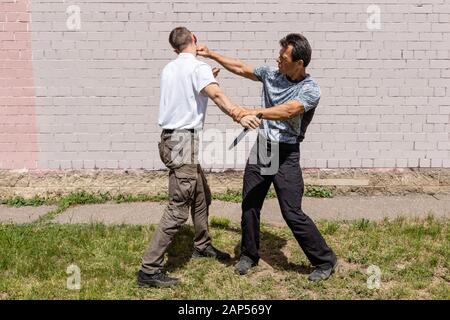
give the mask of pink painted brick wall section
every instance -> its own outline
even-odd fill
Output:
[[[15,1],[1,0],[0,5],[0,169],[17,169],[24,168],[35,169],[37,165],[38,154],[35,106],[35,93],[32,63],[30,20],[30,1],[22,0]]]

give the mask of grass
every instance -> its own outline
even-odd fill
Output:
[[[333,193],[332,189],[326,187],[318,186],[306,186],[304,195],[307,197],[329,198],[331,198],[334,196]]]
[[[399,219],[377,223],[364,219],[351,222],[321,221],[318,226],[330,245],[340,257],[341,267],[329,281],[317,285],[307,282],[306,275],[311,270],[307,261],[288,229],[262,225],[261,230],[261,263],[249,276],[241,277],[235,275],[231,264],[226,266],[210,259],[195,261],[189,259],[192,249],[193,230],[189,227],[183,227],[168,251],[167,268],[170,273],[181,278],[183,282],[178,288],[162,290],[152,289],[140,290],[135,287],[135,273],[139,266],[142,255],[154,230],[154,226],[106,226],[101,224],[81,225],[57,225],[50,223],[51,219],[73,205],[108,202],[165,201],[168,195],[116,195],[78,192],[56,198],[39,198],[26,199],[19,197],[1,201],[10,206],[37,206],[45,204],[56,204],[57,208],[40,218],[36,223],[27,225],[0,225],[0,299],[319,299],[450,299],[449,281],[450,241],[449,220],[436,220],[431,216],[424,220],[413,220]],[[226,218],[211,217],[210,222],[212,235],[216,246],[238,255],[241,229]],[[72,264],[81,268],[82,290],[66,289],[67,267]],[[371,291],[367,286],[367,268],[371,265],[377,265],[382,271],[381,289]],[[238,202],[242,201],[240,192],[229,190],[225,193],[213,195],[215,200]],[[305,195],[320,197],[332,196],[331,190],[315,187],[305,191]],[[275,192],[269,191],[268,198],[276,197]]]
[[[8,206],[12,207],[33,206],[39,206],[47,204],[49,204],[50,200],[37,196],[32,197],[34,198],[26,199],[20,196],[12,198],[11,198],[0,201],[1,204],[5,204]]]
[[[134,202],[142,202],[147,201],[156,202],[168,200],[167,194],[160,194],[152,195],[140,194],[136,195],[128,194],[120,194],[113,196],[108,193],[109,192],[96,194],[83,191],[77,191],[64,196],[50,197],[44,197],[36,196],[30,199],[26,199],[20,196],[0,200],[0,204],[5,204],[11,207],[31,206],[50,205],[54,205],[56,204],[60,207],[68,207],[77,204],[83,204],[104,203],[109,201],[113,201],[117,203]]]
[[[49,205],[57,205],[61,212],[71,206],[79,204],[85,204],[104,203],[110,201],[118,203],[135,202],[159,202],[168,200],[168,195],[165,193],[159,193],[155,195],[141,194],[134,195],[132,194],[120,194],[113,196],[109,192],[96,194],[83,191],[77,191],[64,196],[47,197],[37,196],[27,199],[21,196],[4,199],[0,199],[0,204],[4,204],[11,207],[34,206]],[[242,202],[242,194],[241,190],[234,190],[228,189],[222,193],[217,193],[212,195],[213,200],[232,202]],[[331,189],[323,187],[312,186],[312,187],[307,186],[304,195],[307,197],[312,197],[329,198],[333,197],[333,193]],[[266,199],[271,199],[276,198],[276,193],[271,189],[267,194]]]
[[[372,222],[361,220],[351,222],[319,221],[318,226],[329,244],[336,252],[340,259],[340,267],[330,280],[319,284],[313,284],[307,281],[306,274],[311,271],[306,258],[292,236],[289,229],[265,225],[261,226],[261,262],[257,268],[247,276],[238,276],[233,271],[232,263],[225,265],[211,259],[191,260],[193,232],[192,227],[184,226],[169,248],[166,267],[170,274],[181,278],[182,284],[176,288],[162,289],[138,289],[135,284],[135,274],[139,267],[142,256],[154,231],[154,226],[133,226],[129,225],[107,226],[100,224],[77,225],[40,224],[18,225],[0,225],[0,299],[339,299],[450,299],[449,281],[450,243],[450,220],[437,220],[431,216],[426,219],[418,220],[397,219]],[[236,256],[239,252],[240,228],[227,219],[212,217],[210,221],[214,244]],[[81,271],[81,290],[66,289],[67,267],[72,264],[77,265]],[[374,264],[381,269],[381,288],[372,290],[367,288],[367,267]],[[88,196],[84,201],[97,201]]]
[[[209,223],[211,227],[216,228],[222,229],[226,229],[230,227],[231,223],[230,219],[222,217],[216,217],[214,216],[210,218]]]
[[[242,202],[243,198],[242,197],[242,191],[240,190],[233,190],[227,189],[227,191],[223,193],[215,194],[212,195],[213,200],[216,200],[228,202],[233,202],[238,203]],[[276,198],[276,194],[273,190],[269,190],[266,196],[266,199],[271,199]]]

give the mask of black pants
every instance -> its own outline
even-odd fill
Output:
[[[280,143],[278,151],[271,156],[279,156],[279,167],[276,173],[269,175],[262,175],[261,169],[266,166],[259,159],[252,165],[248,160],[245,170],[243,185],[242,222],[242,237],[241,254],[251,258],[255,262],[259,261],[260,233],[260,212],[266,195],[273,181],[283,217],[303,251],[313,266],[324,268],[332,266],[336,263],[336,255],[328,246],[314,223],[302,210],[302,198],[304,190],[304,184],[299,161],[300,157],[299,144],[286,144]],[[268,144],[269,153],[275,149]],[[254,152],[256,144],[251,153]]]

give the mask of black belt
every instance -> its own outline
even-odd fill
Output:
[[[196,129],[163,129],[162,132],[165,133],[183,132],[187,132],[194,133],[196,132]]]
[[[277,141],[273,141],[269,138],[268,138],[258,135],[257,140],[263,139],[263,143],[265,140],[266,145],[269,146],[277,144],[280,148],[289,149],[294,149],[298,148],[300,143],[297,138],[297,142],[293,144],[282,142]]]

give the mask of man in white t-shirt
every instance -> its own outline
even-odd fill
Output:
[[[167,276],[162,270],[165,251],[182,225],[187,221],[190,209],[195,231],[194,240],[194,250],[192,257],[196,258],[207,257],[213,257],[221,261],[230,259],[230,255],[213,247],[208,229],[208,209],[211,202],[211,193],[202,169],[197,161],[198,147],[198,135],[197,131],[203,128],[208,100],[209,97],[226,114],[230,116],[241,108],[232,104],[221,90],[216,81],[212,69],[208,64],[196,59],[197,51],[197,40],[194,34],[184,27],[177,27],[170,33],[169,42],[179,56],[164,67],[161,77],[161,92],[159,116],[159,124],[162,128],[161,141],[158,145],[161,160],[169,170],[169,203],[153,236],[150,244],[142,260],[142,265],[137,278],[138,285],[142,287],[167,287],[179,283],[178,279]],[[253,114],[240,119],[240,123],[243,127],[254,129],[260,125],[261,121]]]

